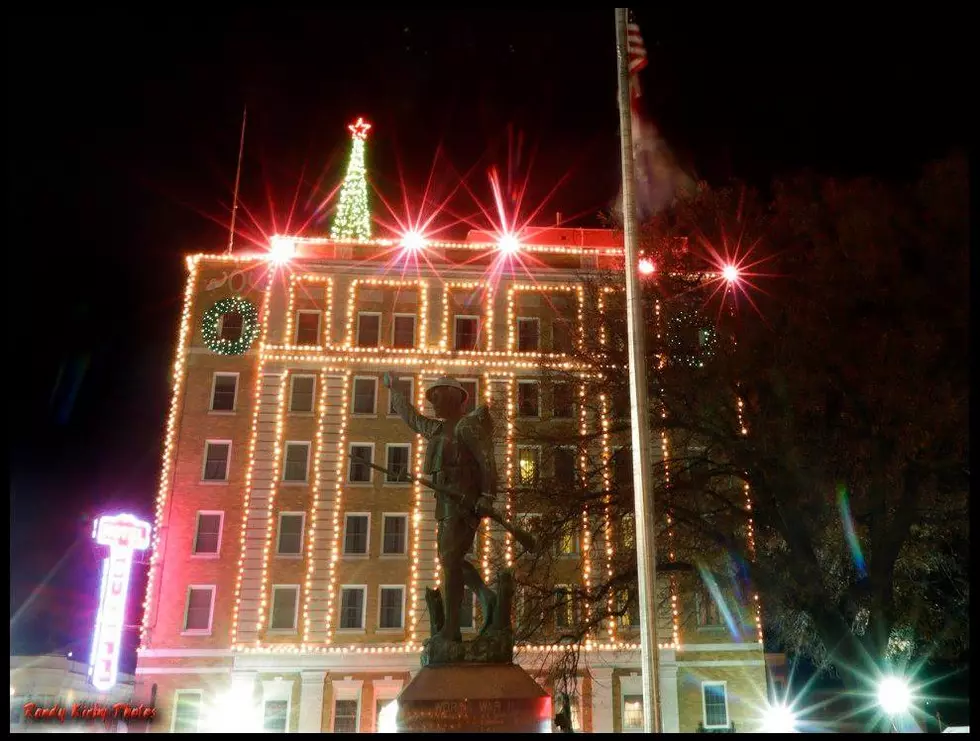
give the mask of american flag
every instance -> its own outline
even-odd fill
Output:
[[[632,19],[627,26],[627,45],[629,68],[630,75],[637,75],[639,71],[646,67],[648,62],[646,49],[641,35],[639,27]]]

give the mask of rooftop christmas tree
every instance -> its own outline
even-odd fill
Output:
[[[368,202],[368,194],[365,163],[365,140],[371,125],[359,117],[356,122],[348,126],[352,134],[352,149],[347,171],[341,190],[338,204],[331,230],[331,239],[369,239],[371,235],[371,220]]]

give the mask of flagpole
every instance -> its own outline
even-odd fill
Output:
[[[660,733],[659,678],[659,652],[657,640],[656,544],[651,467],[652,456],[642,302],[637,273],[637,223],[634,188],[634,170],[630,97],[628,41],[628,8],[615,8],[616,16],[623,207],[630,394],[633,412],[631,418],[633,474],[640,623],[644,729],[646,733]]]
[[[231,214],[228,245],[226,250],[227,254],[231,254],[233,249],[235,230],[235,223],[238,205],[239,187],[243,153],[244,141],[247,113],[247,105],[243,109],[243,116],[240,139],[240,144],[234,189],[232,214]]]

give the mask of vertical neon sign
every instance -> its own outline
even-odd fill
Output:
[[[109,555],[104,561],[99,605],[94,630],[92,653],[89,671],[92,685],[103,692],[111,689],[116,683],[122,635],[125,620],[126,602],[134,551],[142,551],[148,548],[150,543],[151,525],[128,514],[99,517],[93,525],[93,537],[99,545],[109,546]]]

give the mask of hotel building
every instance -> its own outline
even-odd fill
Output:
[[[421,473],[423,442],[393,415],[381,377],[387,371],[423,411],[426,386],[442,374],[459,378],[476,400],[506,411],[496,456],[502,491],[526,468],[560,464],[520,443],[524,425],[599,425],[576,410],[573,393],[548,386],[542,369],[570,366],[564,351],[584,332],[581,274],[623,260],[619,236],[611,231],[556,228],[539,232],[531,244],[498,246],[486,233],[472,232],[464,242],[430,242],[412,252],[396,241],[337,242],[326,239],[275,238],[269,252],[189,255],[155,517],[155,530],[137,669],[138,697],[155,697],[159,716],[150,731],[264,730],[271,732],[372,732],[379,729],[379,714],[418,671],[421,642],[430,634],[423,593],[438,580],[433,495],[421,486],[397,482],[362,464],[366,459],[397,471]],[[707,601],[664,581],[670,599],[659,617],[661,721],[665,732],[754,730],[767,693],[758,603],[748,605],[748,630],[736,641]],[[610,618],[582,653],[572,715],[581,732],[643,731],[639,636],[629,619]],[[592,544],[575,538],[566,555],[568,580],[599,570],[612,541]],[[509,541],[488,527],[480,533],[473,558],[492,582],[491,550],[510,559]],[[517,649],[518,663],[543,682],[552,647],[525,644]],[[614,440],[601,455],[613,460]],[[468,626],[480,617],[466,608]]]

